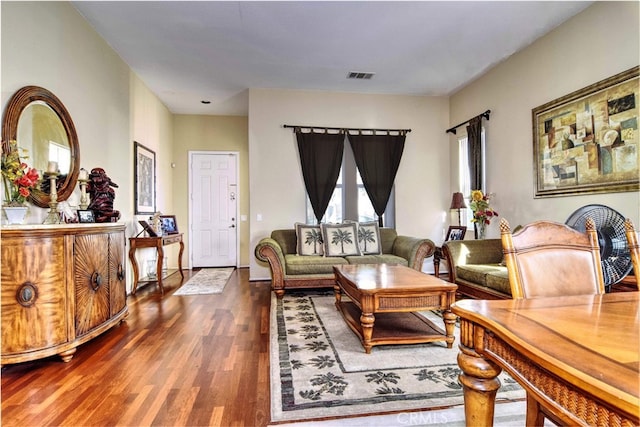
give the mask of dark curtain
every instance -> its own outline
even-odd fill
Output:
[[[469,121],[469,125],[466,127],[467,131],[470,180],[471,190],[481,190],[484,194],[483,181],[482,144],[481,138],[482,126],[482,116],[477,116]],[[477,223],[474,223],[474,235],[477,240],[478,238],[478,230]]]
[[[469,121],[469,125],[466,127],[468,140],[468,157],[470,176],[470,184],[472,190],[480,190],[484,191],[482,179],[483,174],[481,133],[482,129],[482,116],[477,116]]]
[[[296,136],[305,186],[318,223],[320,223],[325,213],[337,182],[341,166],[344,147],[344,132],[335,134],[325,133],[304,133],[296,129]]]
[[[364,187],[372,203],[374,209],[379,218],[379,226],[383,226],[382,216],[386,208],[403,152],[406,135],[404,133],[399,135],[348,135],[357,167],[360,173]]]

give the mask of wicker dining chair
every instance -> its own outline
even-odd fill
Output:
[[[500,222],[500,227],[503,250],[508,271],[512,297],[517,299],[587,294],[604,294],[605,288],[598,239],[594,221],[590,217],[586,221],[586,233],[579,232],[563,224],[547,221],[538,221],[527,225],[512,235],[508,222],[503,218]],[[543,426],[545,417],[557,424],[561,424],[553,409],[544,405],[544,393],[535,394],[527,390],[526,397],[526,426]]]
[[[632,219],[627,218],[624,223],[626,236],[629,250],[633,267],[634,274],[636,281],[637,286],[640,290],[640,247],[638,241],[638,235],[631,220]]]

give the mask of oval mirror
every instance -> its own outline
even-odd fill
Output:
[[[48,161],[57,161],[60,174],[57,181],[57,201],[64,201],[71,195],[75,187],[79,171],[79,145],[76,131],[70,116],[63,104],[55,95],[46,89],[36,86],[26,86],[17,91],[10,100],[5,111],[2,130],[3,152],[9,149],[9,141],[16,140],[19,147],[27,149],[29,158],[26,163],[41,172],[47,170]],[[30,197],[31,202],[40,207],[49,207],[50,197],[49,181],[43,180],[41,188],[33,191]]]

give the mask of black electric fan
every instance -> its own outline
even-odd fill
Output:
[[[596,227],[600,249],[601,259],[605,285],[609,292],[610,286],[622,280],[632,269],[630,254],[626,238],[624,224],[624,217],[618,212],[608,206],[597,204],[590,204],[582,207],[573,212],[567,220],[565,224],[578,231],[585,232],[586,228],[585,224],[588,217],[592,218]]]

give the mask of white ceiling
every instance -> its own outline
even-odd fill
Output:
[[[410,95],[450,95],[494,66],[589,6],[592,2],[560,1],[407,1],[302,1],[284,2],[262,1],[104,1],[80,1],[72,3],[94,28],[174,114],[248,115],[248,88],[268,88]],[[372,80],[347,80],[349,71],[375,72]],[[203,105],[200,100],[209,100],[211,104]]]

